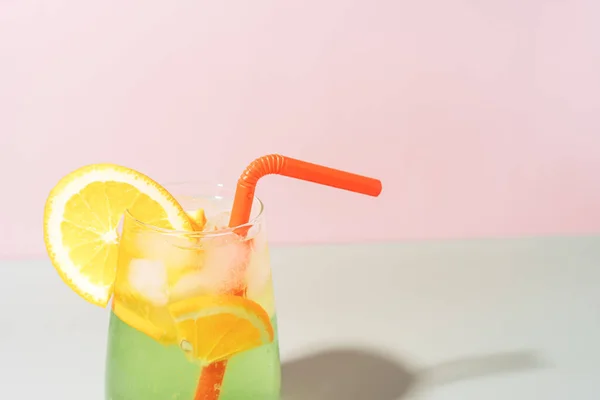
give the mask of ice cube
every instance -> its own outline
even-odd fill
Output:
[[[245,288],[244,272],[247,268],[251,249],[249,243],[241,241],[231,235],[224,237],[216,237],[203,239],[202,262],[200,267],[181,275],[175,284],[171,286],[170,293],[172,302],[192,296],[208,294],[212,295],[237,292]]]
[[[215,237],[208,239],[203,242],[204,256],[204,263],[200,272],[207,283],[210,287],[215,288],[220,292],[232,292],[243,289],[245,285],[244,272],[248,265],[251,250],[249,242],[240,240],[237,236],[232,234],[219,237]]]
[[[230,211],[221,211],[215,213],[207,214],[206,217],[205,231],[214,231],[223,229],[229,227]]]
[[[160,260],[170,269],[184,269],[194,266],[200,262],[198,259],[198,239],[193,237],[182,235],[167,235],[151,232],[137,235],[135,242],[140,257],[153,260]]]
[[[248,287],[248,291],[253,292],[259,292],[263,290],[265,285],[269,284],[271,278],[270,257],[266,239],[266,235],[263,230],[252,239],[251,244],[252,249],[247,268],[245,272],[246,276],[246,282]]]
[[[137,259],[132,259],[129,265],[129,283],[132,289],[145,299],[151,303],[159,306],[166,305],[168,301],[167,272],[165,264],[159,260]]]
[[[219,293],[216,287],[211,287],[211,282],[205,278],[205,274],[200,271],[195,271],[181,276],[175,284],[170,288],[170,301],[177,301],[194,296],[203,295],[213,295]]]

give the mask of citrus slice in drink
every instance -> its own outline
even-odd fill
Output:
[[[205,214],[204,209],[200,208],[201,209],[191,210],[187,210],[186,212],[189,218],[192,220],[194,229],[196,231],[202,231],[204,228],[206,224],[207,220]]]
[[[227,359],[234,355],[272,342],[274,337],[274,332],[268,315],[262,307],[253,301],[242,297],[231,295],[200,296],[173,303],[169,308],[175,322],[179,344],[188,357],[206,364]]]
[[[44,239],[50,259],[61,277],[72,289],[89,302],[101,306],[106,306],[112,293],[116,270],[119,238],[118,227],[125,211],[129,210],[133,216],[141,221],[161,228],[183,230],[193,230],[192,223],[183,209],[167,191],[150,178],[138,172],[121,166],[110,164],[95,164],[80,168],[63,177],[51,191],[45,205],[44,218]]]
[[[128,301],[130,302],[125,301],[120,298],[115,298],[112,304],[113,312],[124,322],[133,328],[147,335],[162,344],[171,344],[175,338],[171,339],[165,329],[152,322],[148,316],[143,316],[141,312],[132,310],[130,304],[137,304],[142,305],[142,302]]]

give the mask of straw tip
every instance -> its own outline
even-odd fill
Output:
[[[375,186],[374,197],[378,197],[381,194],[382,190],[382,185],[381,181],[377,180],[377,184]]]
[[[382,184],[380,180],[373,178],[366,178],[365,184],[364,185],[359,192],[366,195],[373,197],[377,197],[381,194],[382,190]]]

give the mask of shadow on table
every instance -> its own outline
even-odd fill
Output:
[[[367,349],[341,348],[321,352],[283,364],[283,377],[282,400],[400,400],[405,398],[418,387],[429,388],[481,377],[544,367],[542,361],[531,352],[519,352],[487,355],[456,360],[425,369],[412,368],[400,361]]]

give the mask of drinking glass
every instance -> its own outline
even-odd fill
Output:
[[[158,228],[167,215],[136,215],[126,212],[122,222],[116,277],[110,315],[105,386],[107,400],[241,400],[276,400],[280,394],[280,366],[276,316],[263,204],[258,198],[254,199],[250,222],[238,227],[227,228],[234,192],[220,185],[186,183],[164,186],[194,219],[196,224],[205,226],[204,231],[186,232]],[[141,198],[137,201],[153,201],[148,198]]]

